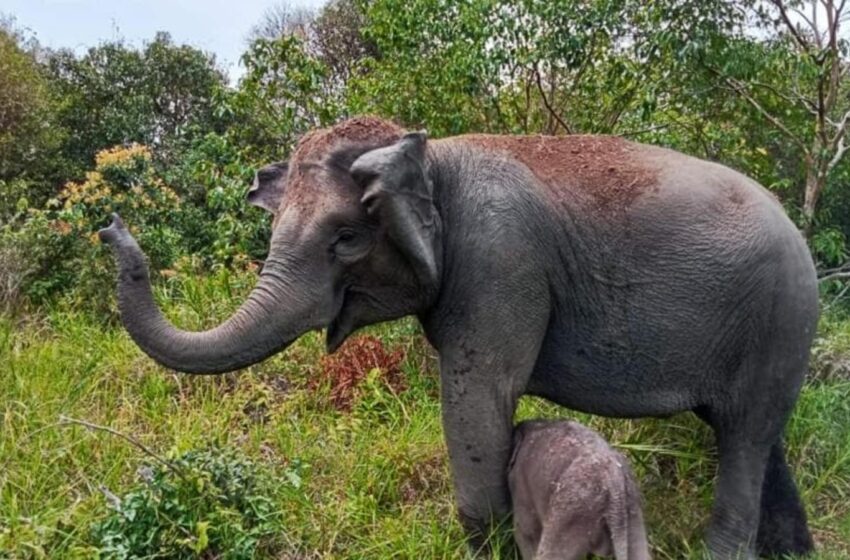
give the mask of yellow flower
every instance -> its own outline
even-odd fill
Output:
[[[147,161],[151,161],[152,157],[150,150],[144,145],[134,143],[126,147],[122,146],[116,146],[110,149],[100,151],[96,155],[96,168],[112,165],[119,165],[133,160],[137,158],[142,158]]]

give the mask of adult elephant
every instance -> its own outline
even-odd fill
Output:
[[[777,201],[758,184],[727,168],[667,150],[605,136],[531,137],[472,135],[432,141],[376,118],[357,118],[304,136],[289,161],[261,169],[248,200],[275,213],[269,255],[254,291],[230,319],[206,332],[187,332],[173,328],[154,304],[144,255],[118,218],[100,237],[112,245],[119,263],[118,298],[124,325],[138,345],[159,363],[187,373],[218,373],[243,368],[280,351],[308,330],[327,327],[327,350],[334,351],[352,331],[364,325],[416,313],[440,358],[444,426],[461,520],[472,536],[480,536],[491,520],[510,509],[506,481],[514,409],[520,394],[535,394],[575,410],[616,417],[661,416],[692,410],[715,429],[719,452],[719,473],[707,541],[715,559],[753,557],[755,553],[807,552],[813,548],[804,511],[783,453],[782,432],[802,385],[817,318],[816,276],[806,244]]]

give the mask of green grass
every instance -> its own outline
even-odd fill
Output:
[[[351,413],[336,412],[327,405],[326,392],[308,390],[323,353],[323,339],[311,333],[286,352],[244,372],[215,377],[194,377],[170,373],[143,356],[122,330],[83,314],[57,311],[23,319],[0,318],[0,558],[95,558],[89,527],[109,512],[103,489],[120,495],[138,481],[137,470],[149,460],[139,449],[113,435],[59,422],[62,415],[108,426],[132,437],[164,457],[215,444],[233,446],[277,472],[285,485],[296,464],[302,480],[296,491],[281,494],[278,505],[285,519],[281,549],[274,558],[464,558],[463,534],[456,520],[442,432],[435,359],[410,319],[372,329],[390,346],[404,346],[407,356],[403,365],[410,389],[397,396],[376,382],[366,384]],[[573,416],[592,426],[629,455],[641,480],[654,555],[658,559],[700,558],[700,535],[708,515],[715,465],[710,431],[690,414],[667,420],[611,420],[575,414],[535,399],[523,398],[517,417]],[[802,491],[823,560],[850,558],[850,381],[832,370],[806,385],[787,433],[790,459]],[[222,273],[204,280],[171,282],[161,294],[168,314],[183,326],[198,327],[214,323],[237,305],[251,281]],[[828,369],[822,362],[850,358],[850,321],[830,314],[823,324],[817,370]]]

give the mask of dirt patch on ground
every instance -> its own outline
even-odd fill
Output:
[[[656,184],[658,171],[640,160],[639,145],[615,136],[587,135],[573,135],[561,137],[545,136],[466,135],[461,140],[489,149],[506,152],[523,163],[548,187],[553,198],[561,198],[566,188],[590,195],[597,209],[608,210],[621,209],[628,206],[642,193]]]

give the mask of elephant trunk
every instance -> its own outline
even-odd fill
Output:
[[[285,348],[304,332],[319,326],[310,324],[316,320],[309,311],[309,302],[287,302],[292,308],[286,309],[280,303],[280,276],[270,271],[262,273],[256,286],[248,298],[234,314],[219,326],[203,332],[190,332],[177,329],[164,317],[155,302],[151,289],[148,266],[144,253],[118,216],[113,214],[113,224],[99,232],[100,239],[111,246],[118,264],[118,301],[122,322],[133,339],[144,352],[163,365],[186,373],[209,374],[228,372],[254,364]]]

